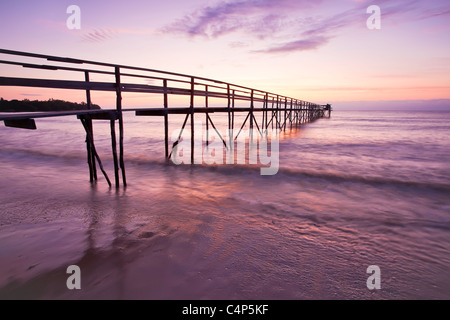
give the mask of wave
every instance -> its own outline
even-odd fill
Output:
[[[227,165],[229,164],[217,165],[195,164],[193,165],[187,164],[176,165],[170,161],[166,161],[163,154],[150,158],[151,155],[125,154],[125,165],[134,166],[149,166],[149,169],[162,170],[169,168],[192,169],[229,176],[249,178],[250,179],[267,179],[293,182],[307,180],[321,180],[331,183],[356,183],[374,186],[391,186],[428,189],[437,191],[450,192],[450,184],[437,182],[406,180],[400,178],[364,175],[350,174],[342,172],[332,172],[318,169],[311,171],[305,169],[280,167],[278,173],[272,176],[260,176],[260,165],[239,164]],[[78,162],[86,160],[86,155],[75,151],[71,152],[66,150],[59,152],[55,150],[42,150],[5,148],[0,150],[0,156],[15,162],[19,161],[36,162],[46,162],[50,160],[61,160],[65,162]],[[112,161],[112,157],[109,152],[101,151],[100,156],[102,160],[108,161]]]
[[[450,184],[435,182],[425,182],[409,180],[403,180],[395,178],[385,177],[354,175],[344,173],[332,172],[309,171],[287,168],[280,168],[279,174],[296,179],[296,177],[302,178],[319,179],[329,181],[336,183],[346,183],[344,182],[358,183],[372,185],[387,185],[418,188],[431,189],[442,191],[450,191]]]
[[[335,172],[315,171],[309,171],[293,168],[280,168],[277,174],[272,176],[260,176],[260,167],[256,165],[176,165],[170,162],[169,163],[152,161],[151,162],[143,161],[137,161],[141,163],[148,163],[154,165],[189,168],[193,167],[198,170],[205,170],[209,172],[213,172],[229,176],[238,176],[248,178],[260,177],[260,179],[274,179],[282,181],[301,181],[305,179],[312,180],[322,180],[333,183],[355,183],[376,186],[390,186],[429,189],[437,191],[450,192],[450,184],[435,182],[427,182],[408,180],[403,180],[395,178],[385,177],[369,176],[353,175]]]
[[[6,148],[0,150],[0,156],[7,158],[13,161],[21,161],[25,160],[31,162],[42,161],[46,161],[50,159],[59,160],[57,159],[70,160],[74,160],[85,159],[86,157],[85,155],[75,152],[69,152],[66,150],[59,152],[55,150],[42,150],[24,149]]]

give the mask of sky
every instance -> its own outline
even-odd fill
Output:
[[[397,107],[411,103],[417,106],[450,105],[450,61],[450,1],[384,0],[369,1],[359,0],[146,0],[109,1],[61,0],[36,1],[15,0],[0,2],[0,48],[137,66],[195,75],[225,81],[317,103],[330,103],[336,106],[380,105]],[[0,87],[0,96],[6,99],[17,98],[46,97],[53,92],[42,93],[30,88]],[[66,9],[72,4],[80,8],[80,29],[69,29],[66,22],[71,15]],[[29,71],[23,68],[0,65],[0,73],[4,75],[27,76]],[[367,8],[373,5],[380,7],[379,20],[371,20],[372,13],[367,13]],[[380,29],[368,28],[367,20],[379,22]],[[0,55],[0,59],[10,59],[12,56]]]

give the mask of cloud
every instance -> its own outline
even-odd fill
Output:
[[[116,36],[118,32],[114,30],[108,29],[103,29],[99,28],[101,29],[93,29],[82,34],[81,37],[83,41],[94,42],[102,42],[110,39]]]
[[[284,43],[277,46],[274,46],[267,49],[259,50],[253,52],[270,53],[280,53],[284,52],[303,51],[316,49],[329,42],[329,38],[321,36],[317,37],[313,37],[294,41]]]
[[[328,18],[308,17],[306,11],[320,6],[324,1],[302,0],[235,0],[233,1],[223,1],[213,6],[207,6],[185,16],[164,28],[165,32],[177,33],[193,37],[199,36],[214,39],[232,33],[239,32],[259,40],[266,40],[279,39],[278,43],[272,44],[266,42],[262,44],[265,48],[255,50],[251,52],[273,54],[278,53],[310,50],[319,48],[329,42],[332,37],[333,30],[346,26],[352,18],[348,11]]]
[[[284,41],[283,43],[271,44],[265,49],[257,50],[253,52],[274,54],[275,53],[283,53],[303,51],[317,49],[325,45],[338,35],[340,30],[351,26],[360,22],[361,10],[351,9],[346,11],[322,18],[314,18],[298,19],[290,24],[295,26],[300,32],[297,32],[297,37],[293,40],[289,39]]]
[[[93,28],[88,31],[81,34],[82,41],[93,42],[103,42],[117,37],[121,35],[153,35],[158,33],[157,31],[152,29],[134,28],[112,28],[114,29],[108,28]]]
[[[241,33],[259,40],[265,40],[259,45],[263,48],[252,52],[273,54],[317,49],[325,45],[340,34],[345,28],[356,27],[365,28],[365,22],[368,16],[365,9],[372,3],[365,1],[354,1],[341,11],[325,10],[320,9],[338,8],[335,1],[327,0],[316,1],[310,0],[234,0],[230,1],[222,1],[214,5],[201,8],[164,27],[164,32],[177,33],[191,37],[203,37],[214,39],[232,33]],[[376,4],[381,7],[382,19],[397,22],[414,21],[448,16],[450,12],[450,6],[447,1],[437,1],[434,5],[429,5],[422,1],[416,0],[378,0]],[[275,39],[276,43],[269,43]],[[326,15],[320,12],[329,12]]]
[[[266,33],[278,31],[282,24],[283,14],[288,12],[289,9],[305,9],[316,5],[322,1],[304,0],[236,0],[232,1],[223,1],[213,6],[208,6],[201,8],[195,12],[187,15],[164,28],[165,32],[177,32],[193,36],[203,36],[211,38],[215,38],[238,30],[243,30],[259,36],[260,37]]]

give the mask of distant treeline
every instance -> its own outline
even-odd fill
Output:
[[[46,101],[30,100],[26,99],[22,100],[10,100],[10,101],[0,98],[0,112],[25,112],[48,111],[62,111],[81,110],[85,110],[89,108],[85,102],[77,103],[54,99],[50,99]],[[91,103],[91,109],[100,109],[100,106]]]

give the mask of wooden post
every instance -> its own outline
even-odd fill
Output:
[[[231,85],[227,84],[227,100],[228,122],[228,139],[231,150],[232,150],[231,145],[232,147],[232,140],[233,134],[231,130],[232,123],[231,112],[231,101],[230,90],[230,86]]]
[[[265,121],[265,117],[266,101],[266,93],[264,96],[263,104],[262,119],[261,124],[261,126],[264,130]]]
[[[308,101],[307,105],[308,117],[308,122],[312,121],[311,120],[311,113],[312,115],[311,110],[311,105]]]
[[[301,101],[300,104],[300,124],[302,124],[303,120],[303,101]]]
[[[253,125],[254,115],[253,117],[254,101],[254,91],[252,88],[251,92],[251,96],[250,113],[250,132],[252,138]]]
[[[87,109],[91,109],[91,99],[90,90],[88,89],[86,89],[86,97]],[[90,80],[89,77],[89,72],[87,71],[85,71],[85,80],[88,84]]]
[[[87,157],[88,167],[89,165],[90,182],[93,182],[97,180],[97,175],[95,159],[93,153],[91,149],[91,145],[88,141],[88,137],[86,137]],[[90,90],[86,88],[86,99],[87,109],[91,109],[91,99]],[[90,119],[86,119],[86,123],[89,131],[90,132],[92,137],[93,137],[93,127],[92,120]],[[89,76],[89,72],[85,71],[85,80],[87,83],[90,81]]]
[[[289,116],[290,124],[290,128],[292,131],[292,124],[293,120],[292,120],[293,104],[293,100],[291,97],[290,106],[290,112]]]
[[[307,112],[306,103],[304,100],[303,105],[302,122],[305,123],[307,119]]]
[[[295,100],[294,107],[294,120],[293,120],[295,124],[296,127],[297,123],[297,100]]]
[[[205,116],[206,120],[206,146],[209,146],[209,115],[207,111]],[[205,106],[207,109],[209,105],[208,96],[208,85],[205,85]]]
[[[234,162],[235,157],[235,150],[234,131],[235,113],[234,109],[235,107],[235,90],[232,90],[232,120],[230,136],[230,142],[229,140],[231,158],[233,159],[233,164],[235,161]]]
[[[166,112],[165,111],[164,118],[164,122],[165,142],[165,157],[167,161],[169,157],[168,145],[169,143],[169,139],[168,134],[169,136],[168,129],[168,115],[167,111],[168,107],[168,97],[167,80],[165,79],[163,80],[164,92],[164,108]]]
[[[120,153],[119,158],[120,166],[122,173],[122,178],[124,186],[127,186],[126,178],[124,162],[124,150],[123,141],[124,135],[122,107],[121,85],[120,74],[120,68],[115,66],[116,93],[116,109],[118,114],[119,128],[119,151]]]
[[[111,183],[108,176],[105,171],[103,167],[102,163],[98,154],[96,151],[92,135],[91,134],[89,131],[85,118],[80,118],[80,120],[82,123],[87,135],[89,143],[91,144],[91,149],[94,156],[96,158],[99,165],[100,169],[104,176],[107,181],[108,184],[111,188]]]
[[[191,84],[190,103],[191,125],[191,164],[194,164],[194,145],[195,147],[194,138],[195,140],[194,131],[194,84],[194,77],[191,77]]]
[[[234,111],[235,105],[235,90],[233,90],[232,93],[232,133],[234,130],[234,125],[235,115]]]
[[[265,119],[265,123],[263,122],[264,129],[267,130],[268,128],[268,102],[269,104],[268,97],[268,93],[266,93],[265,98],[265,113],[264,111],[265,117],[264,115]]]
[[[115,119],[111,119],[110,122],[111,135],[112,149],[114,163],[115,181],[116,188],[119,188],[119,169],[117,153],[116,139],[115,126]]]
[[[309,107],[309,103],[305,102],[305,112],[306,110],[305,118],[305,122],[309,122],[310,116]]]
[[[272,131],[273,129],[274,120],[273,122],[274,117],[274,97],[272,97],[272,105],[271,112],[272,114],[270,123],[271,121],[272,125]]]
[[[303,100],[302,102],[302,123],[304,123],[306,119],[306,104]]]
[[[279,128],[278,114],[279,112],[279,96],[277,95],[276,113],[276,130],[280,129]]]

